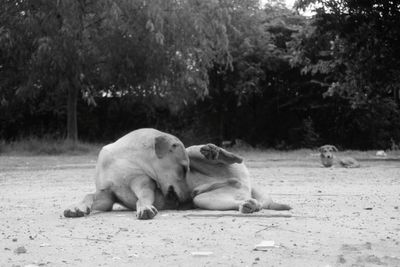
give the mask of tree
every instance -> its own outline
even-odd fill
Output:
[[[117,93],[132,94],[158,104],[169,104],[170,108],[175,109],[188,101],[204,96],[208,93],[208,81],[207,70],[214,60],[224,60],[229,61],[227,46],[226,28],[229,23],[229,19],[224,8],[219,6],[217,2],[212,0],[206,1],[163,1],[120,1],[116,12],[117,22],[109,25],[108,30],[112,31],[112,35],[108,36],[104,41],[104,52],[108,65],[103,65],[103,74],[105,87],[112,92]]]
[[[13,67],[22,71],[15,77],[13,89],[16,97],[30,98],[35,97],[43,91],[54,91],[57,98],[66,95],[67,125],[67,138],[73,141],[77,141],[77,101],[79,93],[85,90],[85,85],[93,64],[98,56],[95,46],[98,32],[99,14],[100,1],[95,4],[84,1],[56,1],[27,0],[18,2],[6,1],[2,7],[2,11],[8,14],[4,16],[3,36],[11,45],[11,49],[17,50],[23,42],[30,47],[23,49],[24,57],[6,70]],[[2,87],[3,92],[6,87]]]
[[[179,106],[186,100],[207,93],[207,69],[213,60],[228,58],[226,30],[229,19],[225,10],[212,0],[204,1],[112,1],[62,0],[58,1],[24,0],[16,2],[8,0],[1,6],[3,27],[0,32],[1,55],[10,63],[3,66],[2,75],[14,68],[20,70],[7,79],[15,95],[28,98],[44,91],[53,91],[58,98],[66,98],[67,130],[67,138],[76,141],[78,136],[77,129],[77,100],[81,94],[90,104],[95,104],[94,97],[100,95],[104,97],[115,95],[123,96],[128,94],[157,103],[169,103],[171,107]],[[15,52],[10,56],[6,56],[9,51]],[[11,89],[2,87],[1,92]],[[24,48],[22,53],[18,53],[19,48]],[[28,47],[22,47],[26,42]],[[2,93],[3,98],[8,94]]]
[[[218,120],[215,127],[218,129],[216,141],[220,142],[224,140],[239,137],[248,139],[253,144],[260,142],[260,132],[264,131],[267,121],[262,114],[276,105],[277,90],[281,88],[283,92],[288,86],[288,74],[292,69],[289,63],[290,56],[288,44],[292,39],[292,34],[300,29],[304,23],[303,18],[285,7],[283,1],[268,1],[264,8],[260,8],[258,1],[230,1],[226,4],[229,8],[229,13],[231,17],[231,24],[227,31],[229,40],[229,52],[232,57],[232,63],[228,66],[216,62],[210,70],[210,95],[215,115]],[[264,96],[270,98],[268,103],[262,100]],[[245,120],[240,113],[244,113],[248,115]],[[242,125],[247,122],[246,127]]]
[[[399,102],[398,90],[400,83],[400,54],[398,50],[400,41],[397,37],[400,33],[400,27],[398,23],[400,19],[400,5],[395,1],[374,0],[370,1],[316,1],[302,0],[297,2],[297,8],[305,8],[313,4],[317,7],[315,17],[312,23],[313,29],[309,28],[308,37],[304,36],[300,60],[307,63],[304,68],[304,72],[319,73],[324,74],[324,78],[321,82],[327,85],[327,95],[338,94],[352,101],[354,106],[366,104],[373,100],[389,97]]]
[[[303,73],[312,75],[314,82],[324,88],[324,97],[339,97],[349,102],[341,107],[347,114],[342,114],[342,120],[353,121],[349,125],[335,128],[347,133],[349,142],[349,132],[357,133],[357,137],[352,140],[348,145],[366,148],[374,146],[379,147],[388,147],[399,138],[398,130],[400,117],[399,103],[400,73],[400,54],[398,49],[400,41],[397,37],[400,33],[400,27],[397,22],[400,18],[400,5],[395,1],[383,1],[379,0],[367,1],[314,1],[302,0],[297,2],[297,8],[306,8],[313,4],[316,14],[310,22],[310,26],[305,28],[297,38],[296,55],[293,59],[294,64],[303,68]],[[358,136],[363,136],[362,140]]]

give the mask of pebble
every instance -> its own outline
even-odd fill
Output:
[[[17,248],[14,250],[15,255],[16,254],[22,254],[27,252],[26,248],[23,246],[21,246]]]

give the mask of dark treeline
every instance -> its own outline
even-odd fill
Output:
[[[253,146],[272,147],[281,149],[318,146],[327,143],[347,148],[367,149],[378,148],[382,149],[397,148],[400,142],[400,23],[400,5],[395,1],[372,1],[350,0],[341,1],[303,0],[296,2],[296,11],[288,9],[278,0],[270,1],[264,6],[253,0],[188,0],[184,1],[66,0],[53,1],[41,0],[1,0],[0,12],[0,139],[10,141],[33,136],[41,137],[77,139],[100,142],[111,141],[132,130],[143,127],[153,127],[178,135],[186,145],[197,143],[240,139]],[[313,17],[304,17],[298,12],[305,8],[315,8]]]

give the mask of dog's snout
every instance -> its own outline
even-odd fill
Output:
[[[168,187],[168,189],[167,193],[166,198],[170,200],[177,200],[180,198],[177,195],[177,194],[173,186],[172,185]]]

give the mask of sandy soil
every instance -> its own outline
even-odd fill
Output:
[[[95,156],[20,157],[0,156],[0,266],[230,266],[400,266],[400,161],[369,160],[361,162],[362,169],[322,168],[317,156],[308,154],[276,154],[258,152],[245,155],[256,185],[264,188],[276,201],[289,204],[295,209],[289,212],[264,211],[245,217],[234,217],[238,212],[182,211],[161,211],[153,221],[137,221],[134,212],[122,210],[94,214],[84,218],[67,219],[62,216],[63,209],[94,190],[93,179]],[[262,251],[254,250],[255,245],[264,240],[275,241],[275,246]],[[193,252],[211,252],[210,256],[192,255]],[[293,216],[288,218],[265,216],[272,214]]]

